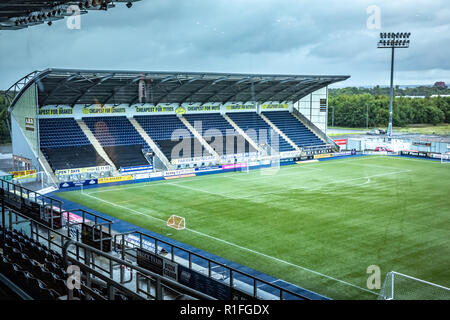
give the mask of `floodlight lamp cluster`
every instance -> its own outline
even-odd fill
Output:
[[[397,33],[389,32],[387,33],[380,33],[380,39],[378,43],[378,48],[408,48],[410,43],[409,36],[410,38],[411,33],[409,32],[405,32]]]
[[[79,5],[80,10],[105,10],[105,11],[111,8],[115,7],[115,6],[112,2],[112,0],[87,0],[79,2],[78,7]]]
[[[43,23],[43,22],[47,21],[51,22],[50,21],[58,19],[62,19],[64,17],[65,13],[64,9],[60,6],[57,6],[50,9],[51,10],[41,11],[31,12],[28,16],[24,17],[17,18],[13,20],[15,26],[23,26]]]
[[[132,8],[133,2],[141,0],[79,0],[77,1],[64,1],[66,2],[58,1],[39,1],[44,3],[49,3],[49,6],[42,5],[42,9],[33,11],[31,10],[25,10],[19,15],[11,17],[4,21],[0,21],[0,30],[9,30],[7,29],[15,30],[41,24],[46,22],[51,26],[53,21],[61,20],[69,16],[86,14],[91,10],[107,10],[115,7],[114,2],[124,2],[128,8]],[[32,2],[40,3],[37,0]]]

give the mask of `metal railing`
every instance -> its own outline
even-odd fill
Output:
[[[81,288],[89,295],[99,300],[113,299],[115,292],[119,291],[134,299],[155,299],[159,300],[169,296],[177,297],[181,296],[188,299],[214,299],[214,298],[169,279],[142,268],[130,262],[121,259],[103,251],[82,243],[79,232],[73,234],[54,230],[45,224],[35,220],[8,206],[2,196],[1,203],[1,226],[6,229],[13,230],[28,230],[31,239],[44,244],[47,248],[62,253],[66,268],[69,263],[78,266],[84,273],[85,283],[80,284]],[[99,279],[106,284],[108,295],[107,299],[91,288],[94,279]],[[125,282],[123,278],[125,267],[130,271],[131,278]],[[98,226],[110,226],[109,221],[104,222],[92,221]],[[133,281],[133,273],[135,278],[134,290],[125,285]],[[116,270],[120,266],[120,281],[116,281]],[[82,222],[66,224],[62,229],[75,226]],[[73,291],[68,288],[68,300],[73,299]],[[82,212],[83,220],[85,216],[89,212]]]
[[[13,208],[23,212],[27,211],[28,216],[32,215],[43,222],[47,223],[52,229],[56,229],[61,222],[62,202],[24,187],[15,184],[11,182],[0,179],[0,189],[2,200],[8,203]]]
[[[340,150],[340,146],[338,145],[329,137],[321,130],[311,121],[303,115],[300,111],[295,108],[294,107],[293,114],[298,117],[297,118],[301,120],[301,122],[305,125],[310,129],[318,136],[328,144],[335,150],[338,151]]]
[[[30,236],[37,241],[45,243],[47,247],[63,253],[72,264],[76,264],[88,274],[98,277],[107,283],[108,287],[113,287],[125,293],[124,285],[133,282],[133,272],[136,274],[135,294],[144,295],[148,298],[161,299],[161,288],[177,296],[185,293],[201,299],[210,299],[211,297],[181,284],[175,281],[139,267],[133,264],[137,257],[134,249],[146,247],[145,242],[154,244],[154,253],[159,255],[158,248],[163,247],[168,248],[168,253],[172,262],[183,260],[182,256],[186,257],[185,266],[194,271],[202,265],[206,265],[206,273],[209,278],[216,278],[220,274],[217,269],[222,270],[222,283],[254,298],[276,297],[281,300],[286,298],[303,299],[311,299],[306,296],[281,287],[212,259],[200,254],[150,235],[137,231],[112,235],[111,225],[112,221],[81,209],[73,210],[69,213],[79,214],[78,221],[72,221],[68,211],[63,211],[60,206],[61,202],[50,201],[51,205],[59,204],[57,209],[61,216],[62,225],[59,232],[41,220],[36,220],[6,201],[13,195],[17,195],[20,201],[24,200],[22,196],[42,204],[52,199],[26,189],[7,183],[2,183],[1,187],[8,186],[7,190],[1,190],[1,220],[3,227],[10,228],[25,224],[29,225]],[[83,241],[79,227],[86,224],[91,226],[93,231],[90,239],[98,248],[81,243]],[[111,241],[112,251],[119,253],[120,259],[103,251],[103,241]],[[138,236],[138,241],[137,247],[125,238],[130,235]],[[114,275],[114,269],[120,265],[120,271],[116,281],[112,280]],[[125,268],[133,269],[128,280],[125,276]],[[69,241],[74,250],[70,250],[65,246]],[[157,288],[156,292],[152,295],[150,288]],[[142,282],[147,282],[146,290],[142,287]],[[261,290],[260,285],[264,285],[267,289]],[[18,200],[15,196],[14,200]]]
[[[9,291],[20,299],[23,300],[35,300],[25,292],[13,282],[2,274],[0,272],[0,284],[1,284]]]
[[[210,278],[214,278],[213,274],[218,274],[212,269],[220,267],[224,269],[225,273],[228,277],[227,285],[231,288],[240,288],[237,278],[242,277],[248,280],[251,290],[240,289],[247,294],[259,300],[263,294],[270,295],[276,295],[266,290],[261,290],[258,286],[264,285],[274,291],[278,292],[278,299],[283,300],[287,295],[297,299],[310,300],[311,298],[284,288],[240,270],[234,268],[177,245],[168,242],[138,231],[131,231],[129,232],[114,235],[113,247],[115,251],[120,253],[123,260],[128,258],[137,259],[135,252],[137,248],[149,250],[149,243],[153,250],[153,254],[160,255],[157,249],[167,247],[167,258],[173,262],[181,261],[180,256],[183,254],[187,256],[185,267],[195,271],[194,266],[196,259],[198,263],[202,263],[206,264],[206,275]],[[134,244],[126,238],[131,235],[138,239],[138,245]],[[174,251],[178,251],[181,253],[176,255]]]
[[[86,283],[90,285],[92,275],[104,281],[107,285],[108,297],[111,299],[114,295],[114,289],[121,291],[136,299],[146,299],[139,294],[145,292],[147,297],[153,298],[157,300],[163,300],[165,296],[164,291],[166,289],[185,293],[196,299],[210,300],[214,300],[214,298],[183,285],[168,278],[162,276],[122,259],[116,257],[112,255],[81,243],[70,240],[63,245],[63,257],[66,267],[70,264],[78,266],[81,270],[85,272],[86,278]],[[83,248],[87,258],[96,255],[107,260],[110,266],[119,265],[123,268],[128,268],[136,273],[136,287],[138,292],[134,292],[118,282],[113,280],[113,268],[110,268],[109,274],[101,273],[90,266],[89,258],[84,263],[72,257],[68,253],[68,248],[72,246],[79,248]],[[143,280],[154,283],[155,293],[154,295],[139,289],[139,283]],[[70,298],[73,294],[72,290],[68,288],[68,295]]]

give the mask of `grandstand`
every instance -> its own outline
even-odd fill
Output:
[[[325,147],[326,143],[318,137],[302,123],[295,116],[288,112],[264,112],[263,115],[265,116],[274,124],[291,140],[299,147],[304,148],[315,149],[319,149]]]
[[[221,166],[233,168],[240,163],[266,161],[271,158],[289,161],[305,158],[339,149],[322,131],[318,136],[311,122],[298,116],[299,100],[309,95],[311,104],[313,95],[327,99],[326,87],[335,82],[345,80],[348,76],[263,75],[239,74],[151,72],[104,71],[48,69],[34,72],[19,80],[4,95],[10,101],[11,127],[14,157],[27,163],[29,167],[45,174],[42,178],[52,190],[62,188],[158,177],[187,175],[198,170],[208,172]],[[3,215],[2,220],[2,272],[10,279],[17,279],[18,292],[31,299],[137,299],[145,298],[170,299],[188,296],[203,299],[227,299],[231,297],[295,299],[321,299],[325,297],[301,289],[292,291],[246,273],[168,242],[140,233],[137,243],[128,235],[115,231],[112,222],[100,214],[82,210],[65,211],[62,202],[2,180]],[[189,261],[187,273],[195,274],[194,270],[207,262],[209,277],[202,279],[216,290],[199,292],[193,283],[184,283],[177,277],[170,279],[152,273],[154,267],[145,266],[144,257],[150,254],[142,249],[150,242],[154,242],[153,253],[172,252],[171,258],[163,263],[177,263],[177,268],[183,269],[183,263]],[[81,289],[67,290],[65,282],[68,276],[64,263],[67,259],[84,270]],[[124,275],[112,267],[118,264],[133,270],[146,286],[146,290],[139,288],[140,282],[130,286],[124,285]],[[95,280],[89,276],[88,255],[96,255],[103,264],[94,264],[105,274],[97,274]],[[216,280],[228,272],[229,284]],[[317,118],[327,117],[316,104]],[[162,280],[155,285],[149,279],[155,277]],[[76,246],[76,255],[66,247]],[[260,292],[257,283],[268,287]],[[174,255],[174,250],[182,250],[182,254]],[[193,258],[203,260],[192,264]]]
[[[241,135],[236,133],[234,128],[230,125],[222,115],[218,114],[190,114],[185,116],[186,120],[195,128],[195,124],[198,123],[201,127],[199,132],[203,138],[210,142],[210,145],[214,145],[214,150],[219,156],[237,154],[254,153],[256,150],[248,144],[250,143]]]
[[[374,263],[373,252],[385,252],[375,262],[391,275],[405,274],[407,279],[422,284],[438,284],[440,289],[434,297],[446,299],[448,293],[445,273],[448,257],[444,251],[447,230],[440,228],[448,207],[446,178],[449,172],[441,161],[420,161],[409,156],[441,160],[448,149],[412,150],[415,141],[408,144],[391,141],[397,156],[381,157],[367,147],[343,151],[327,134],[327,86],[348,76],[268,75],[47,69],[29,74],[13,85],[4,95],[9,99],[13,160],[28,171],[11,173],[12,182],[0,180],[1,219],[0,238],[0,291],[10,290],[21,299],[79,299],[83,300],[190,299],[250,300],[254,299],[297,300],[320,299],[372,299],[389,297],[366,287],[366,267]],[[73,267],[81,273],[76,288],[67,287]],[[41,190],[35,191],[24,187],[21,181],[40,180]],[[399,202],[387,202],[393,183],[397,188]],[[401,297],[402,286],[397,278],[395,297]],[[423,185],[432,191],[423,195]],[[407,297],[416,296],[417,292],[408,292]],[[385,281],[386,292],[392,287]],[[427,217],[422,216],[426,205]]]
[[[154,115],[156,116],[136,116],[136,120],[156,144],[157,146],[169,161],[173,159],[201,157],[204,155],[210,155],[207,153],[205,154],[205,148],[201,145],[200,141],[193,136],[193,135],[176,115],[166,115],[160,116]],[[178,136],[176,140],[172,140],[172,134],[178,130],[180,133],[182,138],[186,140],[189,147],[187,151],[182,150],[182,152],[177,154],[172,154],[172,150],[178,143]]]
[[[250,139],[251,139],[260,145],[266,143],[270,145],[272,143],[271,139],[272,135],[270,133],[272,129],[270,125],[262,119],[258,114],[252,114],[237,112],[235,113],[230,113],[229,115],[230,119],[236,123],[243,130],[247,132]],[[278,142],[279,151],[283,152],[288,151],[292,151],[295,149],[281,136]]]
[[[4,94],[10,101],[13,154],[29,161],[36,170],[45,172],[56,184],[75,180],[92,179],[102,177],[119,177],[125,172],[141,171],[145,168],[147,172],[215,166],[260,158],[269,155],[285,159],[307,157],[339,149],[320,129],[314,130],[314,121],[323,122],[326,114],[319,102],[327,98],[327,85],[344,80],[349,76],[254,75],[242,74],[99,71],[49,69],[34,72],[21,79]],[[309,98],[314,114],[309,113],[309,119],[299,117],[299,102],[304,97]]]

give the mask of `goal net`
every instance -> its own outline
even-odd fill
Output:
[[[185,218],[176,215],[172,215],[168,220],[166,225],[177,230],[180,230],[185,229],[186,225],[185,220]]]
[[[249,163],[247,162],[243,162],[241,165],[240,171],[243,173],[249,173]]]
[[[393,271],[388,273],[381,289],[379,299],[392,300],[450,300],[450,288],[446,287],[413,277]]]

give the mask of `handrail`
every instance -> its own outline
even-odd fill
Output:
[[[215,298],[197,291],[172,280],[164,277],[153,272],[138,266],[97,249],[73,240],[69,240],[64,245],[62,249],[63,253],[63,260],[66,267],[68,266],[70,262],[91,273],[120,290],[130,291],[128,289],[104,275],[85,265],[81,262],[71,257],[67,254],[68,248],[71,246],[82,248],[89,254],[94,253],[109,260],[111,262],[115,262],[117,263],[135,270],[140,273],[150,278],[156,279],[157,286],[160,286],[156,289],[156,293],[160,292],[161,285],[165,285],[176,290],[186,292],[193,297],[206,300],[216,300]],[[159,300],[163,298],[163,296],[157,294],[155,299]]]
[[[25,292],[8,278],[2,274],[0,272],[0,283],[3,283],[6,287],[20,298],[20,299],[25,300],[35,300]]]
[[[226,269],[230,272],[230,281],[229,286],[234,288],[232,273],[236,273],[249,278],[253,280],[254,289],[253,296],[257,299],[256,283],[261,283],[280,291],[280,300],[282,300],[283,295],[286,294],[292,295],[298,298],[306,300],[311,300],[311,298],[281,287],[270,282],[254,276],[248,273],[236,269],[220,262],[211,259],[182,247],[157,238],[139,231],[131,231],[114,235],[113,248],[118,248],[117,236],[121,236],[123,243],[125,240],[125,235],[138,234],[140,241],[140,246],[142,249],[142,235],[155,241],[155,249],[154,253],[157,255],[158,243],[169,245],[171,248],[171,260],[174,261],[175,254],[173,248],[188,253],[189,261],[189,269],[192,269],[192,256],[203,259],[208,262],[208,277],[211,277],[212,272],[211,269],[211,263]],[[122,259],[125,259],[125,243],[122,244],[121,249]]]
[[[155,246],[155,252],[157,253],[158,244],[165,244],[171,246],[172,261],[174,261],[175,255],[174,250],[177,249],[189,254],[189,268],[192,269],[192,258],[199,258],[208,263],[208,277],[212,278],[213,270],[213,266],[218,266],[223,268],[229,272],[229,287],[234,288],[233,279],[237,275],[241,275],[249,279],[253,284],[253,297],[258,298],[258,290],[269,294],[268,290],[262,290],[258,288],[258,284],[263,284],[279,291],[279,295],[280,301],[287,294],[302,299],[312,299],[301,294],[288,290],[264,280],[251,275],[243,271],[238,270],[194,252],[147,234],[137,231],[132,231],[126,233],[114,235],[113,249],[119,248],[117,236],[122,236],[122,259],[119,259],[107,253],[79,242],[79,236],[77,232],[76,252],[69,252],[77,258],[68,258],[74,264],[82,264],[88,272],[93,274],[98,271],[90,268],[91,263],[88,259],[87,250],[109,259],[110,265],[109,271],[92,261],[92,266],[107,273],[112,273],[112,266],[114,262],[123,266],[128,266],[150,277],[157,278],[159,282],[166,286],[178,288],[193,295],[202,299],[211,299],[212,297],[196,291],[168,278],[160,279],[160,276],[125,261],[125,246],[126,244],[125,235],[136,233],[140,235],[140,243],[141,249],[143,241],[142,236],[154,240]],[[62,222],[62,227],[67,227],[67,236],[63,230],[57,231],[53,228],[46,225],[41,221],[37,221],[16,209],[5,203],[5,195],[10,192],[4,192],[2,198],[2,207],[8,207],[10,212],[14,212],[16,218],[21,217],[30,222],[32,236],[36,236],[37,240],[43,239],[48,242],[49,250],[52,244],[64,251],[64,241],[75,242],[71,239],[70,232],[70,228],[80,222],[71,223],[67,211],[62,211],[59,207],[61,218],[67,215],[66,223]],[[99,225],[106,225],[110,228],[110,220],[98,217],[107,222],[100,222],[95,219],[94,224],[98,225],[102,229]],[[85,219],[85,214],[91,214],[97,218],[95,214],[78,209],[82,211],[83,222]],[[2,220],[3,224],[6,222],[3,214],[4,210],[2,208]],[[80,254],[80,248],[85,250],[81,256]],[[60,238],[60,243],[54,240]],[[8,214],[11,221],[12,214]],[[28,190],[23,188],[18,190]],[[10,229],[13,225],[10,223]]]
[[[305,125],[310,129],[317,135],[326,142],[330,144],[333,148],[339,151],[340,149],[339,145],[338,145],[313,123],[308,119],[299,111],[295,108],[293,110],[293,114]]]

